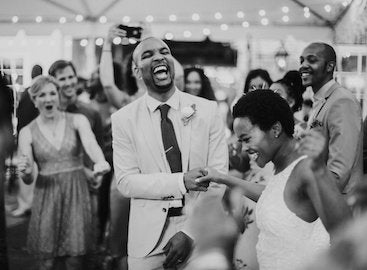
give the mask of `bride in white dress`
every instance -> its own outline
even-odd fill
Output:
[[[196,180],[200,182],[211,181],[224,184],[233,187],[240,187],[243,191],[243,195],[257,202],[256,211],[257,224],[260,231],[258,243],[256,247],[260,270],[293,270],[300,269],[315,258],[321,251],[328,248],[334,229],[350,218],[351,212],[337,186],[336,181],[326,167],[323,156],[325,141],[321,134],[310,132],[300,141],[293,139],[294,124],[293,115],[287,103],[279,95],[268,90],[257,90],[242,97],[234,107],[233,112],[235,133],[242,145],[242,151],[247,151],[260,167],[264,167],[268,162],[272,161],[274,165],[274,175],[266,186],[250,182],[231,176],[221,174],[213,169],[207,169],[208,175]]]

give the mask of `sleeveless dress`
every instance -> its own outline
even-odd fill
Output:
[[[260,270],[295,270],[303,267],[322,251],[328,248],[330,244],[330,238],[328,233],[319,218],[311,223],[304,221],[291,212],[285,203],[283,194],[287,182],[292,171],[299,161],[307,157],[303,156],[293,162],[285,169],[272,177],[275,177],[268,183],[258,201],[256,208],[256,213],[257,223],[260,231],[259,238],[256,248]]]
[[[34,198],[29,226],[27,243],[29,252],[42,258],[52,258],[60,256],[73,256],[84,255],[93,248],[93,237],[91,203],[87,180],[83,167],[83,148],[77,130],[74,128],[72,115],[66,113],[65,126],[65,131],[61,148],[57,150],[41,132],[36,120],[32,121],[29,125],[32,137],[32,147],[34,158],[39,170],[38,176],[35,185]]]

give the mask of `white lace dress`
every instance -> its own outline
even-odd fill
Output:
[[[322,251],[329,248],[330,238],[319,217],[315,222],[309,223],[304,221],[289,210],[284,201],[283,195],[285,186],[292,171],[299,161],[305,158],[305,156],[296,160],[281,172],[273,176],[268,183],[259,200],[256,207],[256,214],[257,224],[260,230],[259,239],[256,248],[260,270],[295,270],[303,267]]]

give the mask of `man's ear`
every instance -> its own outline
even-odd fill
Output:
[[[336,63],[334,61],[330,61],[328,62],[327,63],[327,72],[333,72],[335,68]]]
[[[271,128],[271,134],[276,138],[278,138],[282,132],[282,126],[280,122],[278,120]]]
[[[139,69],[135,63],[134,61],[132,64],[132,70],[135,77],[136,78],[140,80],[142,80],[142,74],[140,68]]]

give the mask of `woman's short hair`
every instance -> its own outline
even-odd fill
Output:
[[[294,132],[294,119],[293,114],[287,102],[279,95],[268,89],[263,90],[258,90],[250,92],[240,98],[233,108],[233,118],[247,117],[253,125],[257,125],[261,130],[266,131],[270,130],[273,125],[277,122],[280,122],[283,130],[288,137],[292,137]]]
[[[45,76],[41,75],[37,77],[36,77],[34,81],[29,90],[29,93],[33,101],[35,98],[39,93],[47,84],[51,84],[55,85],[56,89],[59,90],[59,86],[57,82],[54,77],[50,76]]]
[[[268,71],[267,71],[263,69],[252,69],[248,74],[245,81],[245,84],[243,92],[246,93],[248,93],[250,89],[249,90],[251,80],[258,77],[262,78],[266,83],[267,81],[268,87],[273,83],[273,82],[269,75]]]

